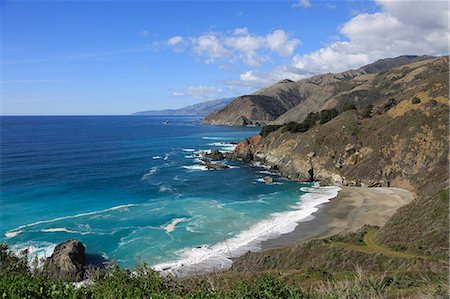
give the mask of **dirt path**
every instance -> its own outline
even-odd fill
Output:
[[[382,254],[389,257],[400,258],[418,258],[422,259],[433,260],[440,263],[447,263],[447,261],[441,260],[437,260],[431,257],[418,255],[416,254],[405,252],[400,251],[396,251],[381,244],[376,241],[376,237],[377,231],[376,229],[370,229],[363,237],[364,245],[360,245],[342,242],[334,242],[329,245],[337,246],[357,251],[367,253],[375,253]]]

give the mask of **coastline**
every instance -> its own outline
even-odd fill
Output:
[[[398,208],[412,201],[414,197],[412,193],[403,189],[391,187],[376,187],[372,188],[360,187],[342,187],[337,196],[326,203],[317,206],[318,210],[303,221],[298,224],[293,232],[282,235],[277,238],[271,239],[261,242],[261,250],[283,247],[313,239],[324,238],[340,233],[355,231],[366,224],[370,225],[381,226],[385,224]]]

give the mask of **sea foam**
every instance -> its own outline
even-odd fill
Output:
[[[316,185],[312,187],[303,187],[302,190],[308,192],[301,196],[300,201],[294,206],[294,210],[272,214],[266,219],[255,224],[248,229],[239,233],[234,237],[223,241],[211,246],[205,245],[194,248],[186,248],[177,252],[180,258],[172,262],[157,264],[153,268],[163,274],[170,274],[180,277],[192,274],[214,271],[231,267],[232,262],[231,259],[238,257],[249,251],[259,251],[261,242],[293,231],[299,222],[305,221],[310,218],[311,214],[318,210],[318,205],[328,202],[332,198],[336,197],[340,188],[338,187],[320,187]]]
[[[126,205],[122,205],[102,210],[95,211],[66,216],[55,218],[53,219],[37,221],[29,224],[22,225],[5,233],[5,237],[7,238],[11,238],[15,237],[21,233],[23,233],[25,228],[27,228],[42,224],[52,223],[55,222],[68,219],[72,219],[82,217],[95,215],[112,211],[127,209],[134,206],[139,206],[136,204],[128,204]]]

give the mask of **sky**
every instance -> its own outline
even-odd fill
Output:
[[[122,115],[144,110],[178,108],[208,100],[247,94],[286,78],[297,80],[317,74],[354,69],[383,58],[405,55],[445,55],[449,53],[449,9],[447,1],[376,0],[372,1],[322,1],[306,0],[284,1],[36,1],[4,1],[0,2],[1,21],[0,74],[1,99],[0,115]]]

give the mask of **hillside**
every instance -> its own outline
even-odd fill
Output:
[[[166,115],[175,116],[205,116],[218,110],[224,107],[234,100],[234,98],[225,98],[221,99],[213,100],[192,105],[177,109],[155,110],[151,110],[139,112],[134,113],[133,115],[143,115],[168,116]]]
[[[363,228],[355,234],[339,235],[323,240],[317,240],[282,248],[247,254],[236,261],[233,265],[234,272],[289,271],[306,271],[312,268],[332,274],[354,271],[355,265],[376,273],[417,273],[414,275],[433,275],[445,281],[448,269],[448,252],[449,230],[448,207],[449,201],[448,188],[449,126],[448,122],[449,108],[448,56],[416,63],[393,69],[389,73],[379,74],[378,80],[396,74],[395,81],[386,83],[387,87],[399,85],[399,93],[387,92],[396,101],[387,101],[386,95],[373,98],[371,109],[351,107],[340,111],[330,119],[321,117],[327,113],[309,114],[304,122],[266,126],[259,135],[247,139],[238,144],[233,157],[242,160],[254,160],[261,161],[279,170],[283,175],[295,180],[319,180],[323,184],[336,184],[352,186],[390,186],[408,189],[416,194],[416,199],[399,209],[383,228]],[[376,92],[369,88],[367,92]]]
[[[324,109],[339,108],[350,99],[359,107],[365,105],[377,97],[397,93],[404,85],[401,79],[408,84],[415,84],[409,81],[408,72],[403,73],[392,69],[416,62],[420,67],[420,62],[435,58],[430,56],[402,56],[394,58],[383,59],[357,69],[335,74],[324,74],[295,82],[288,80],[284,80],[266,88],[260,90],[250,95],[245,95],[237,98],[227,106],[205,117],[204,122],[208,124],[233,126],[250,125],[263,125],[271,122],[280,123],[291,121],[302,121],[310,111],[320,111]],[[386,82],[391,82],[393,86],[385,87]]]

